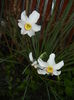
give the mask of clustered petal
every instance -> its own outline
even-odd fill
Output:
[[[34,61],[33,59],[32,52],[30,52],[29,57],[29,58],[32,63],[31,65],[35,67],[36,69],[37,67],[37,73],[40,74],[44,75],[47,74],[53,75],[57,76],[61,74],[61,71],[57,71],[60,70],[64,65],[64,61],[60,61],[60,62],[56,64],[55,59],[55,54],[53,53],[51,53],[46,63],[45,61],[44,61],[39,57],[37,61],[36,60]]]
[[[29,58],[32,63],[31,65],[35,68],[39,67],[38,66],[37,61],[33,59],[32,52],[29,53]]]
[[[24,35],[26,34],[31,37],[35,35],[35,31],[36,32],[40,31],[41,27],[41,26],[36,24],[40,16],[40,15],[35,9],[29,16],[29,18],[26,14],[26,11],[23,11],[21,14],[21,18],[22,19],[18,20],[18,25],[21,29],[21,34]]]

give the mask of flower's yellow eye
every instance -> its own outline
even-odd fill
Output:
[[[53,68],[50,66],[49,65],[46,69],[47,72],[52,74],[53,72]]]
[[[32,24],[26,23],[24,27],[26,28],[24,29],[28,31],[31,30],[32,26],[30,25]]]

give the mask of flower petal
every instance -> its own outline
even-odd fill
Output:
[[[33,68],[38,68],[39,66],[37,63],[37,61],[34,61],[31,65],[35,67]]]
[[[38,68],[38,65],[34,65],[34,68]]]
[[[37,61],[34,61],[31,65],[35,67],[33,68],[37,68],[38,66]]]
[[[33,24],[32,27],[32,29],[36,32],[41,30],[41,26],[36,24]]]
[[[37,70],[38,74],[41,74],[44,75],[48,73],[44,70],[39,70],[41,69]]]
[[[32,52],[29,53],[29,58],[32,63],[33,61],[33,59]]]
[[[27,31],[22,28],[21,31],[22,36],[23,35],[27,34]]]
[[[24,24],[20,23],[18,23],[18,26],[21,28],[25,27],[24,26]]]
[[[24,24],[25,24],[22,20],[18,20],[18,25],[20,28],[24,28]]]
[[[25,33],[24,32],[23,28],[22,30],[21,28],[21,34]]]
[[[54,70],[53,75],[55,75],[57,76],[61,74],[61,71],[55,71]]]
[[[36,23],[38,20],[40,16],[40,14],[35,10],[29,15],[29,19],[31,23]]]
[[[50,54],[49,58],[47,62],[48,62],[50,66],[53,66],[55,63],[55,54],[53,53],[51,54]]]
[[[34,61],[32,64],[32,66],[36,65],[37,63],[37,61]]]
[[[27,32],[28,36],[32,37],[33,36],[35,35],[35,32],[32,30],[28,31]]]
[[[39,57],[38,62],[39,64],[41,69],[45,68],[49,65],[45,62],[40,58]]]
[[[25,22],[27,19],[26,11],[24,10],[21,14],[21,20]]]
[[[62,61],[58,63],[53,66],[53,69],[58,70],[64,66],[64,61]]]

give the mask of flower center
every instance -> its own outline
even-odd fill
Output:
[[[26,22],[25,26],[24,26],[27,31],[30,30],[31,30],[32,27],[31,24],[27,23]]]
[[[52,74],[53,72],[53,68],[50,66],[49,65],[46,69],[47,72]]]

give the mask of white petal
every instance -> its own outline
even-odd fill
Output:
[[[35,35],[35,32],[32,30],[28,31],[27,32],[28,36],[32,37],[33,36]]]
[[[41,26],[36,24],[33,24],[32,27],[32,29],[36,32],[41,30]]]
[[[53,66],[53,69],[58,70],[64,66],[64,62],[62,61],[58,63]]]
[[[22,28],[25,26],[21,23],[18,23],[18,25],[21,29]]]
[[[38,62],[39,64],[41,69],[46,68],[48,66],[47,62],[45,62],[40,58],[39,57]]]
[[[23,35],[27,34],[26,30],[22,29],[21,30],[21,34]]]
[[[35,10],[30,14],[29,19],[31,23],[36,23],[38,20],[40,16],[40,14]]]
[[[22,30],[21,28],[21,34],[25,33],[24,32],[23,28]]]
[[[32,63],[33,61],[33,59],[32,52],[29,53],[29,58]]]
[[[27,19],[26,11],[24,10],[21,14],[21,20],[26,21]]]
[[[21,29],[21,34],[24,34],[24,29]]]
[[[35,70],[38,66],[36,65],[34,65]]]
[[[23,27],[21,23],[18,23],[18,25],[21,29]]]
[[[32,66],[36,65],[37,63],[37,61],[34,61],[32,64]]]
[[[31,65],[35,67],[33,68],[37,68],[39,65],[38,66],[37,61],[34,61]]]
[[[33,68],[39,68],[39,65],[37,64],[33,66],[35,67]]]
[[[23,23],[25,22],[19,19],[18,21],[19,23]]]
[[[54,70],[53,75],[55,75],[57,76],[61,74],[61,71],[55,71]]]
[[[38,74],[41,74],[44,75],[48,73],[44,70],[37,70]]]
[[[48,62],[50,66],[53,66],[55,63],[55,54],[53,53],[51,54],[50,54],[49,58],[47,62]]]

